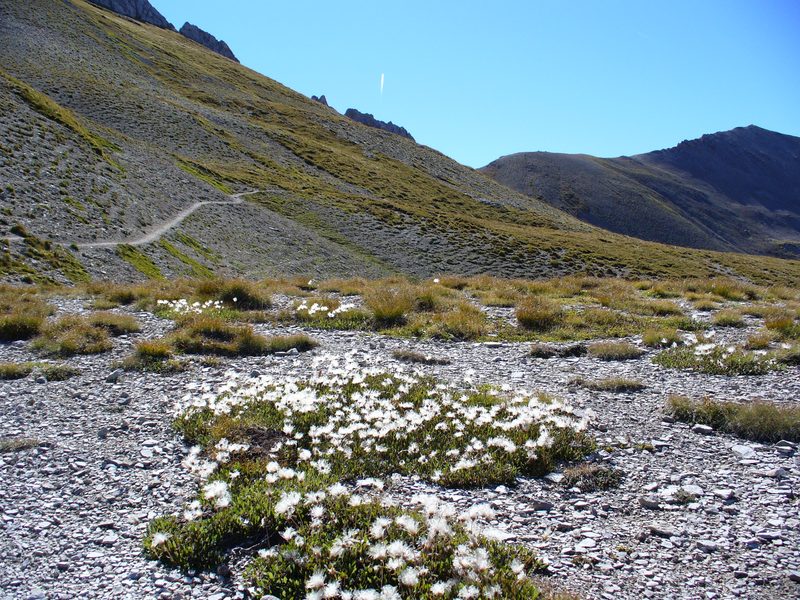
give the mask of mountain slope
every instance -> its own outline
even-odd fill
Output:
[[[799,263],[687,250],[636,241],[596,229],[539,200],[514,192],[477,172],[410,140],[356,123],[274,81],[234,63],[173,32],[126,19],[81,0],[33,0],[23,3],[0,0],[0,179],[3,183],[1,228],[10,236],[0,267],[6,279],[46,273],[56,278],[201,275],[213,272],[254,276],[293,274],[323,275],[460,272],[530,277],[575,272],[671,276],[737,273],[758,280],[798,281]],[[98,247],[95,242],[135,240],[199,202],[208,202],[152,243],[140,246]],[[225,203],[233,193],[257,190],[242,204]]]
[[[517,154],[500,158],[483,168],[482,172],[519,191],[542,199],[592,224],[638,238],[693,247],[792,256],[800,255],[800,139],[750,126],[686,141],[673,148],[630,157],[606,159],[583,155],[569,155],[538,152]]]

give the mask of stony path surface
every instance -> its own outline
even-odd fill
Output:
[[[372,334],[316,331],[322,353],[355,352],[360,362],[401,368],[391,357],[392,349],[409,348],[450,359],[452,364],[422,369],[457,384],[465,379],[553,393],[579,407],[596,411],[600,456],[626,474],[618,489],[584,494],[559,484],[557,473],[545,479],[521,481],[515,488],[446,491],[411,479],[395,479],[389,491],[401,501],[417,490],[437,494],[460,507],[488,500],[497,508],[496,534],[533,546],[550,562],[554,578],[588,598],[797,598],[800,594],[800,466],[795,448],[757,445],[714,432],[705,434],[663,419],[663,404],[669,392],[729,399],[765,398],[778,402],[800,398],[800,368],[761,377],[711,377],[666,370],[651,364],[649,356],[622,363],[605,363],[588,358],[534,359],[527,356],[527,344],[451,344],[391,339]],[[232,563],[233,573],[185,575],[144,559],[140,541],[149,518],[180,509],[196,488],[180,463],[186,450],[169,427],[174,401],[196,382],[222,383],[226,367],[245,373],[255,370],[298,375],[308,371],[311,354],[232,360],[215,369],[198,364],[178,375],[126,373],[115,382],[107,381],[114,361],[128,353],[134,339],[160,336],[171,324],[146,313],[135,313],[145,328],[142,333],[119,340],[113,353],[70,360],[83,374],[67,382],[46,382],[32,378],[0,383],[0,438],[26,436],[41,441],[35,449],[0,454],[0,598],[243,598],[237,560]],[[623,376],[643,380],[649,388],[637,394],[600,393],[568,386],[579,375],[589,378]],[[0,361],[37,360],[24,343],[0,345]],[[80,300],[59,300],[61,311],[82,311]],[[679,486],[695,497],[689,504],[674,503]],[[718,332],[722,336],[743,336],[747,332]],[[276,331],[260,324],[264,333]]]

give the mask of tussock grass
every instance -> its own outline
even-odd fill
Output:
[[[591,390],[598,391],[621,393],[638,392],[648,387],[640,381],[624,378],[611,378],[592,380],[588,380],[582,377],[574,379],[571,383]]]
[[[684,396],[673,395],[668,398],[666,412],[678,420],[692,424],[698,423],[711,426],[717,430],[729,433],[752,441],[771,443],[786,440],[794,442],[800,442],[800,403],[778,404],[761,401],[741,403],[718,401],[708,398],[696,401]]]
[[[769,330],[762,330],[749,336],[744,345],[744,348],[748,350],[764,350],[770,347],[771,344],[776,340],[777,336],[775,333]]]
[[[375,320],[379,326],[383,327],[401,325],[406,322],[408,315],[413,310],[415,298],[408,286],[373,288],[364,294],[364,304],[373,314]]]
[[[132,371],[147,371],[159,373],[172,373],[181,371],[186,368],[186,364],[174,358],[174,350],[171,344],[166,340],[143,340],[136,343],[133,353],[121,362],[121,368]]]
[[[435,338],[454,341],[462,341],[475,340],[487,334],[489,326],[486,316],[477,308],[468,304],[460,304],[457,309],[446,313],[435,315],[428,333]]]
[[[723,327],[741,328],[747,326],[739,311],[731,309],[726,309],[718,312],[713,316],[712,321],[716,326]]]
[[[67,315],[47,324],[42,328],[40,336],[35,339],[32,344],[33,348],[49,355],[57,355],[65,357],[76,355],[103,353],[112,349],[113,345],[106,330],[93,325],[84,317],[76,315]]]
[[[559,325],[563,319],[564,315],[562,307],[558,304],[543,298],[535,297],[528,297],[519,304],[516,309],[516,317],[520,326],[531,331],[544,332],[551,330]]]
[[[117,336],[134,333],[141,331],[141,327],[137,320],[132,316],[103,311],[94,313],[89,316],[88,321],[90,325],[106,330],[111,336]]]
[[[40,316],[16,313],[12,314],[0,315],[0,341],[13,341],[30,339],[36,336],[40,331],[44,322],[44,318]]]
[[[219,300],[228,308],[246,311],[266,310],[272,307],[272,299],[268,292],[257,283],[241,279],[227,280],[217,280],[198,281],[196,288],[197,295],[204,300]]]
[[[607,361],[619,361],[630,360],[638,358],[644,354],[642,350],[631,344],[626,342],[598,342],[588,346],[588,353],[591,357]]]
[[[15,380],[25,378],[33,372],[34,364],[30,363],[23,363],[1,362],[0,365],[0,380]]]
[[[58,382],[68,380],[81,374],[80,369],[64,364],[45,363],[38,366],[42,374],[48,381]]]
[[[41,443],[38,439],[27,437],[9,437],[5,438],[0,438],[0,454],[7,453],[18,452],[31,449],[38,447]]]
[[[645,346],[652,348],[662,348],[671,346],[674,344],[680,344],[682,340],[680,334],[677,329],[663,329],[659,330],[653,329],[647,329],[642,335],[642,341]]]
[[[218,318],[200,316],[186,319],[169,339],[172,346],[181,352],[192,354],[207,354],[223,356],[244,356],[263,355],[295,349],[306,352],[318,344],[306,335],[280,336],[269,338],[256,334],[250,325],[232,325]]]

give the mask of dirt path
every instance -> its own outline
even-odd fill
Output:
[[[170,230],[178,225],[204,205],[233,205],[242,204],[244,196],[256,194],[258,190],[231,194],[228,201],[202,201],[192,204],[168,221],[162,223],[150,231],[139,237],[127,240],[75,243],[78,248],[102,248],[115,247],[121,244],[125,244],[133,246],[140,246],[153,242]],[[24,241],[21,237],[12,235],[4,238],[8,243]],[[69,245],[69,242],[60,242],[64,245]]]

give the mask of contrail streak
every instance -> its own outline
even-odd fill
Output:
[[[380,94],[383,95],[384,87],[384,80],[385,78],[384,73],[382,73],[380,79]]]

